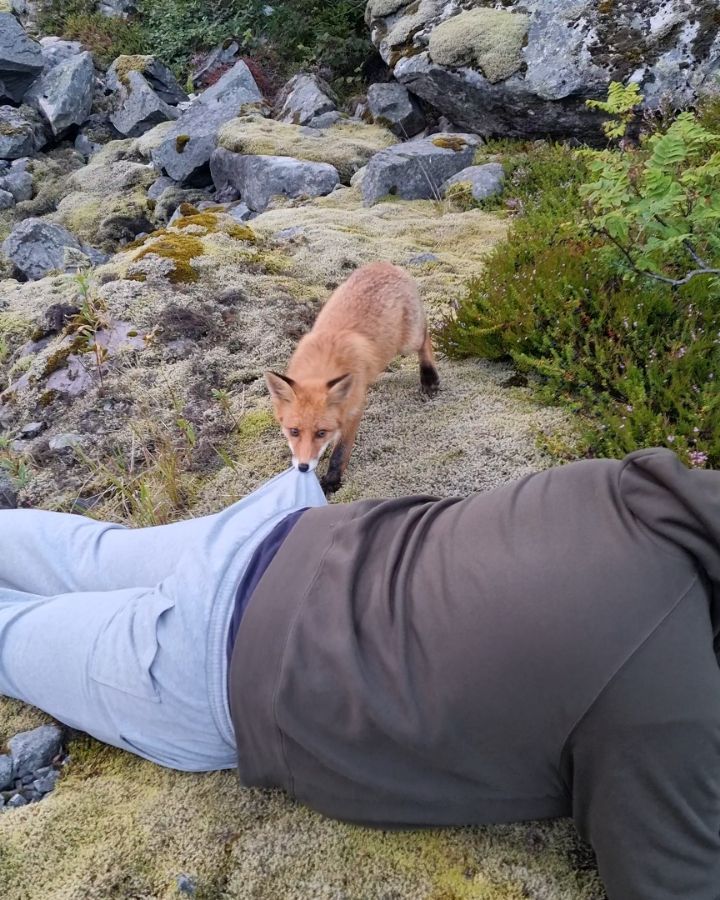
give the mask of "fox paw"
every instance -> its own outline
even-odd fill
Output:
[[[338,477],[334,477],[326,475],[320,479],[321,487],[327,497],[338,491],[341,485],[341,479]]]

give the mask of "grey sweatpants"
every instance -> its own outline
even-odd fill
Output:
[[[593,846],[610,900],[720,900],[720,673],[714,647],[720,615],[720,472],[689,470],[667,449],[637,452],[620,461],[591,460],[547,470],[489,492],[454,501],[420,497],[339,505],[307,512],[287,538],[252,597],[241,624],[230,669],[230,697],[243,783],[279,787],[330,816],[383,827],[503,822],[570,816]],[[292,576],[294,592],[283,590]]]

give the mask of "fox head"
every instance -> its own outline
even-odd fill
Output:
[[[302,472],[314,470],[327,447],[338,439],[341,432],[345,405],[353,385],[353,377],[350,373],[328,381],[320,380],[296,381],[286,376],[268,370],[264,375],[271,395],[275,414],[291,449],[293,465]]]

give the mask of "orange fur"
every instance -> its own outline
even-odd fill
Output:
[[[276,416],[288,440],[296,467],[314,468],[328,445],[334,445],[329,471],[323,482],[327,490],[337,489],[348,461],[366,401],[367,390],[397,355],[417,352],[420,360],[422,388],[428,395],[437,389],[438,379],[424,311],[415,282],[404,270],[389,263],[381,262],[361,267],[333,293],[318,316],[312,330],[301,339],[291,359],[285,377],[269,371],[266,376]]]

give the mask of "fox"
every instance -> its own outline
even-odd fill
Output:
[[[300,339],[284,374],[267,370],[265,377],[275,415],[289,444],[293,466],[302,472],[314,471],[328,447],[333,445],[328,468],[320,483],[327,495],[339,490],[353,448],[357,431],[366,403],[368,389],[396,356],[418,353],[421,391],[428,396],[435,396],[440,382],[425,312],[415,280],[402,268],[387,262],[377,262],[360,267],[334,291],[318,315],[312,329]]]

